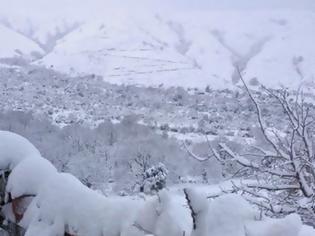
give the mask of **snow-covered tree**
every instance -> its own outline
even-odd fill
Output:
[[[306,97],[301,87],[298,91],[290,93],[287,89],[273,90],[262,86],[262,91],[270,98],[274,101],[270,109],[276,110],[281,108],[283,113],[282,126],[285,130],[281,132],[275,125],[271,126],[272,122],[265,116],[256,94],[247,86],[240,71],[238,70],[240,78],[249,97],[253,105],[257,118],[257,123],[264,141],[265,146],[250,146],[251,152],[243,155],[232,150],[226,143],[222,142],[218,144],[218,149],[214,148],[209,141],[209,155],[205,157],[198,156],[187,149],[194,158],[200,161],[205,161],[212,157],[214,157],[223,164],[229,161],[237,163],[239,167],[237,173],[245,179],[255,179],[255,181],[245,181],[239,186],[234,185],[234,190],[244,193],[250,201],[272,214],[280,215],[295,212],[299,212],[303,216],[303,220],[314,225],[315,213],[315,166],[314,143],[313,138],[315,133],[314,118],[315,111],[313,105],[307,103]]]
[[[163,163],[158,163],[158,164],[147,169],[143,174],[143,181],[140,187],[140,191],[143,192],[148,193],[157,192],[165,187],[168,173],[167,169]]]

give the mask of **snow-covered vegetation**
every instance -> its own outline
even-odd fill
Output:
[[[53,236],[307,236],[315,236],[315,117],[314,42],[315,4],[310,0],[257,1],[251,0],[172,0],[146,1],[90,0],[88,4],[80,0],[29,1],[11,0],[0,5],[0,235]]]
[[[315,217],[313,209],[314,185],[314,142],[312,139],[315,131],[314,122],[314,105],[307,103],[302,89],[291,94],[285,89],[275,91],[262,86],[262,89],[270,96],[275,98],[283,111],[284,134],[277,130],[277,124],[271,127],[267,124],[268,118],[264,115],[258,102],[244,80],[240,70],[239,75],[244,85],[249,97],[254,105],[257,118],[257,122],[265,145],[256,146],[251,144],[247,154],[240,154],[236,153],[223,142],[218,143],[219,150],[215,150],[209,141],[209,148],[210,154],[206,157],[201,157],[189,151],[192,157],[200,161],[207,161],[213,156],[224,165],[229,162],[240,166],[235,171],[236,174],[246,179],[257,179],[253,182],[246,182],[239,187],[234,185],[233,191],[243,190],[244,194],[249,194],[252,202],[268,212],[272,214],[287,214],[290,212],[299,212],[303,215],[304,221],[311,223]]]
[[[232,234],[239,236],[279,236],[290,235],[294,236],[315,235],[315,231],[307,226],[303,226],[298,215],[290,215],[280,220],[264,218],[259,218],[259,214],[240,196],[231,194],[220,197],[209,202],[204,194],[191,189],[184,188],[182,195],[171,191],[160,191],[156,197],[133,198],[127,197],[106,197],[88,188],[72,175],[58,172],[49,162],[42,157],[33,145],[24,138],[11,132],[1,131],[0,136],[1,141],[16,147],[15,149],[2,147],[2,154],[8,158],[2,161],[2,184],[6,184],[4,204],[1,210],[9,224],[17,223],[25,229],[25,235],[32,236],[39,235],[114,235],[138,236],[142,235],[175,236],[180,235],[203,236],[210,235],[223,236]],[[20,232],[16,231],[14,235],[19,235]],[[5,172],[9,173],[6,180]],[[22,158],[17,159],[20,154]],[[152,172],[153,168],[147,171]],[[159,168],[164,168],[160,164]]]
[[[241,86],[236,90],[213,90],[209,88],[185,90],[180,88],[171,89],[110,85],[96,77],[72,77],[35,66],[25,65],[20,67],[2,68],[1,72],[6,82],[1,86],[2,108],[0,127],[23,135],[38,147],[43,156],[54,164],[42,158],[23,159],[29,153],[20,149],[25,155],[13,154],[11,165],[4,168],[12,168],[21,161],[12,171],[6,187],[12,197],[26,196],[25,203],[36,204],[31,200],[43,186],[58,171],[69,172],[77,177],[80,182],[70,175],[60,174],[66,178],[60,188],[66,189],[68,180],[70,185],[83,185],[97,192],[103,198],[128,200],[126,204],[140,207],[131,209],[135,214],[142,209],[143,197],[139,192],[145,192],[144,199],[155,199],[151,195],[166,187],[169,197],[182,202],[181,208],[185,202],[184,187],[195,188],[204,195],[211,198],[234,192],[241,193],[252,205],[246,204],[255,212],[262,210],[261,215],[278,216],[282,217],[293,212],[301,213],[305,222],[312,224],[308,215],[298,206],[309,206],[309,200],[292,204],[288,201],[291,211],[282,211],[283,203],[283,194],[270,197],[261,192],[253,198],[253,192],[247,193],[237,179],[224,186],[220,182],[233,176],[237,178],[245,176],[248,182],[257,172],[246,171],[232,160],[221,165],[220,161],[214,160],[201,163],[191,158],[187,146],[199,155],[207,154],[209,142],[215,147],[224,143],[228,145],[224,155],[233,153],[253,151],[250,146],[267,147],[257,120],[256,109],[246,91]],[[268,135],[277,134],[285,139],[290,119],[284,121],[285,111],[277,98],[259,90],[251,91],[259,105],[268,128]],[[29,227],[30,232],[40,232],[47,229],[46,224],[35,223]],[[180,225],[168,230],[191,232],[189,228],[181,223],[175,223]],[[3,150],[16,150],[14,140],[6,145],[4,140]],[[154,219],[149,225],[151,233],[157,229],[157,215]],[[313,104],[307,103],[309,120],[314,116]],[[226,235],[230,229],[212,229],[219,235]],[[300,219],[295,216],[295,224],[293,232],[298,231]],[[40,157],[40,153],[34,148],[29,151],[34,156]],[[32,208],[27,208],[31,218],[36,210],[32,204]],[[21,221],[22,214],[10,215],[12,221],[15,217]],[[313,100],[312,94],[305,93],[308,102]],[[131,227],[137,232],[144,227],[137,225]],[[30,218],[25,218],[24,228],[28,227]],[[245,220],[235,227],[244,228]],[[286,232],[286,226],[279,226],[281,232]],[[4,164],[8,164],[8,157],[3,155]],[[249,225],[246,231],[253,233],[253,228]],[[187,222],[191,220],[190,213],[186,213]],[[275,222],[267,220],[266,223],[274,226]],[[279,221],[279,225],[287,225],[286,221]],[[33,170],[35,165],[40,165],[41,169]],[[177,216],[172,213],[173,220],[177,222]],[[261,232],[270,232],[262,226]],[[276,94],[282,91],[268,90]],[[75,230],[78,222],[73,222]],[[60,212],[67,208],[63,205]],[[165,98],[163,103],[158,99]],[[59,201],[55,198],[48,201]],[[303,231],[310,229],[304,227]],[[245,233],[241,230],[240,235]],[[62,195],[56,197],[66,197]]]

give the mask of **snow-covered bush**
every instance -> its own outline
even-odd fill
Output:
[[[57,169],[47,160],[43,158],[39,158],[35,159],[34,158],[30,158],[22,161],[14,168],[9,176],[6,188],[6,192],[10,194],[13,199],[25,195],[36,195],[43,184],[45,184],[47,180],[52,176],[57,174]]]
[[[147,169],[143,174],[143,181],[140,187],[140,191],[143,192],[148,193],[152,193],[157,192],[165,187],[168,173],[167,169],[163,163],[159,163],[155,166],[153,166]]]
[[[181,149],[176,140],[163,138],[153,130],[143,125],[137,124],[126,124],[116,123],[114,124],[109,121],[105,121],[94,129],[77,124],[72,124],[68,126],[61,128],[51,124],[47,117],[39,117],[28,113],[15,111],[13,112],[0,113],[0,129],[10,130],[22,135],[32,142],[40,151],[42,155],[50,161],[59,171],[68,172],[74,175],[83,181],[88,177],[88,181],[93,189],[97,188],[105,193],[109,193],[110,188],[116,193],[123,190],[129,193],[136,189],[139,191],[139,186],[142,181],[141,170],[134,161],[139,151],[145,156],[150,153],[151,159],[148,163],[147,168],[160,162],[164,163],[169,171],[168,180],[171,184],[177,182],[179,176],[186,176],[187,173],[193,176],[198,172],[194,167],[199,164],[187,158],[187,153]],[[115,134],[115,142],[111,143],[111,133]],[[131,170],[129,164],[133,164],[133,170]],[[114,181],[110,183],[106,182],[110,179]],[[133,187],[137,182],[137,188]],[[181,161],[185,158],[185,162]]]
[[[138,202],[127,198],[106,198],[103,196],[83,185],[80,181],[70,174],[60,173],[49,179],[41,189],[28,208],[20,224],[28,229],[26,235],[35,235],[35,232],[40,232],[49,229],[51,235],[61,235],[65,232],[74,235],[117,235],[134,217],[135,212],[138,207]]]
[[[15,166],[23,160],[27,158],[36,158],[41,157],[41,155],[37,148],[25,138],[17,134],[11,132],[5,131],[0,131],[0,141],[1,139],[0,146],[0,170],[4,171],[8,170],[8,171],[12,170]]]

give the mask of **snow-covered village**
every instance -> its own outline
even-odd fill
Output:
[[[313,0],[43,0],[0,0],[0,236],[315,236],[315,4]]]

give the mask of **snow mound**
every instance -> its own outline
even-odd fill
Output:
[[[17,134],[7,131],[0,131],[0,170],[7,170],[7,169],[11,170],[19,163],[23,160],[27,158],[40,158],[41,156],[40,152],[38,151],[36,147],[23,137]]]
[[[270,219],[263,221],[252,222],[248,223],[245,227],[246,231],[247,234],[251,236],[298,236],[302,226],[301,218],[296,214],[292,214],[282,219]]]
[[[1,167],[5,168],[10,167],[11,171],[6,188],[13,198],[12,202],[2,207],[2,212],[8,220],[19,222],[19,225],[26,229],[26,236],[38,236],[64,235],[65,232],[71,235],[142,236],[148,235],[165,236],[180,236],[184,235],[191,236],[225,236],[229,235],[238,236],[315,236],[315,229],[303,225],[299,216],[295,214],[290,215],[282,219],[265,219],[261,221],[257,220],[258,213],[247,201],[237,194],[228,194],[210,201],[205,197],[205,192],[201,193],[193,189],[185,189],[179,195],[165,190],[159,192],[157,196],[150,196],[141,198],[125,197],[106,197],[88,188],[72,175],[65,173],[58,173],[49,161],[42,159],[38,150],[24,138],[10,132],[0,131],[0,153]],[[17,212],[18,207],[23,207],[23,212]],[[25,199],[30,194],[35,196]]]
[[[61,173],[53,176],[42,187],[27,210],[21,224],[32,231],[36,231],[39,228],[46,227],[56,234],[61,235],[65,231],[71,234],[80,235],[115,235],[119,234],[124,225],[129,223],[138,206],[137,202],[131,202],[126,198],[114,198],[108,199],[83,185],[80,181],[70,174]]]
[[[298,236],[315,236],[315,230],[314,228],[309,226],[303,225],[301,230]]]
[[[244,223],[247,221],[251,221],[255,220],[256,213],[246,200],[240,196],[235,194],[228,194],[213,200],[210,204],[209,208],[208,223],[209,235],[222,236],[232,235],[235,236],[245,236],[244,227]]]
[[[27,158],[19,163],[12,171],[9,176],[6,188],[6,192],[11,194],[12,199],[25,195],[36,195],[43,184],[45,184],[49,178],[52,178],[52,176],[57,174],[57,169],[47,160],[43,158]]]
[[[177,236],[183,235],[183,232],[190,232],[191,226],[191,220],[189,216],[189,212],[179,204],[184,200],[171,195],[165,189],[156,196],[148,199],[141,207],[138,211],[135,219],[132,225],[129,226],[125,231],[126,236],[136,235],[139,236],[146,232],[157,236],[172,235]]]

